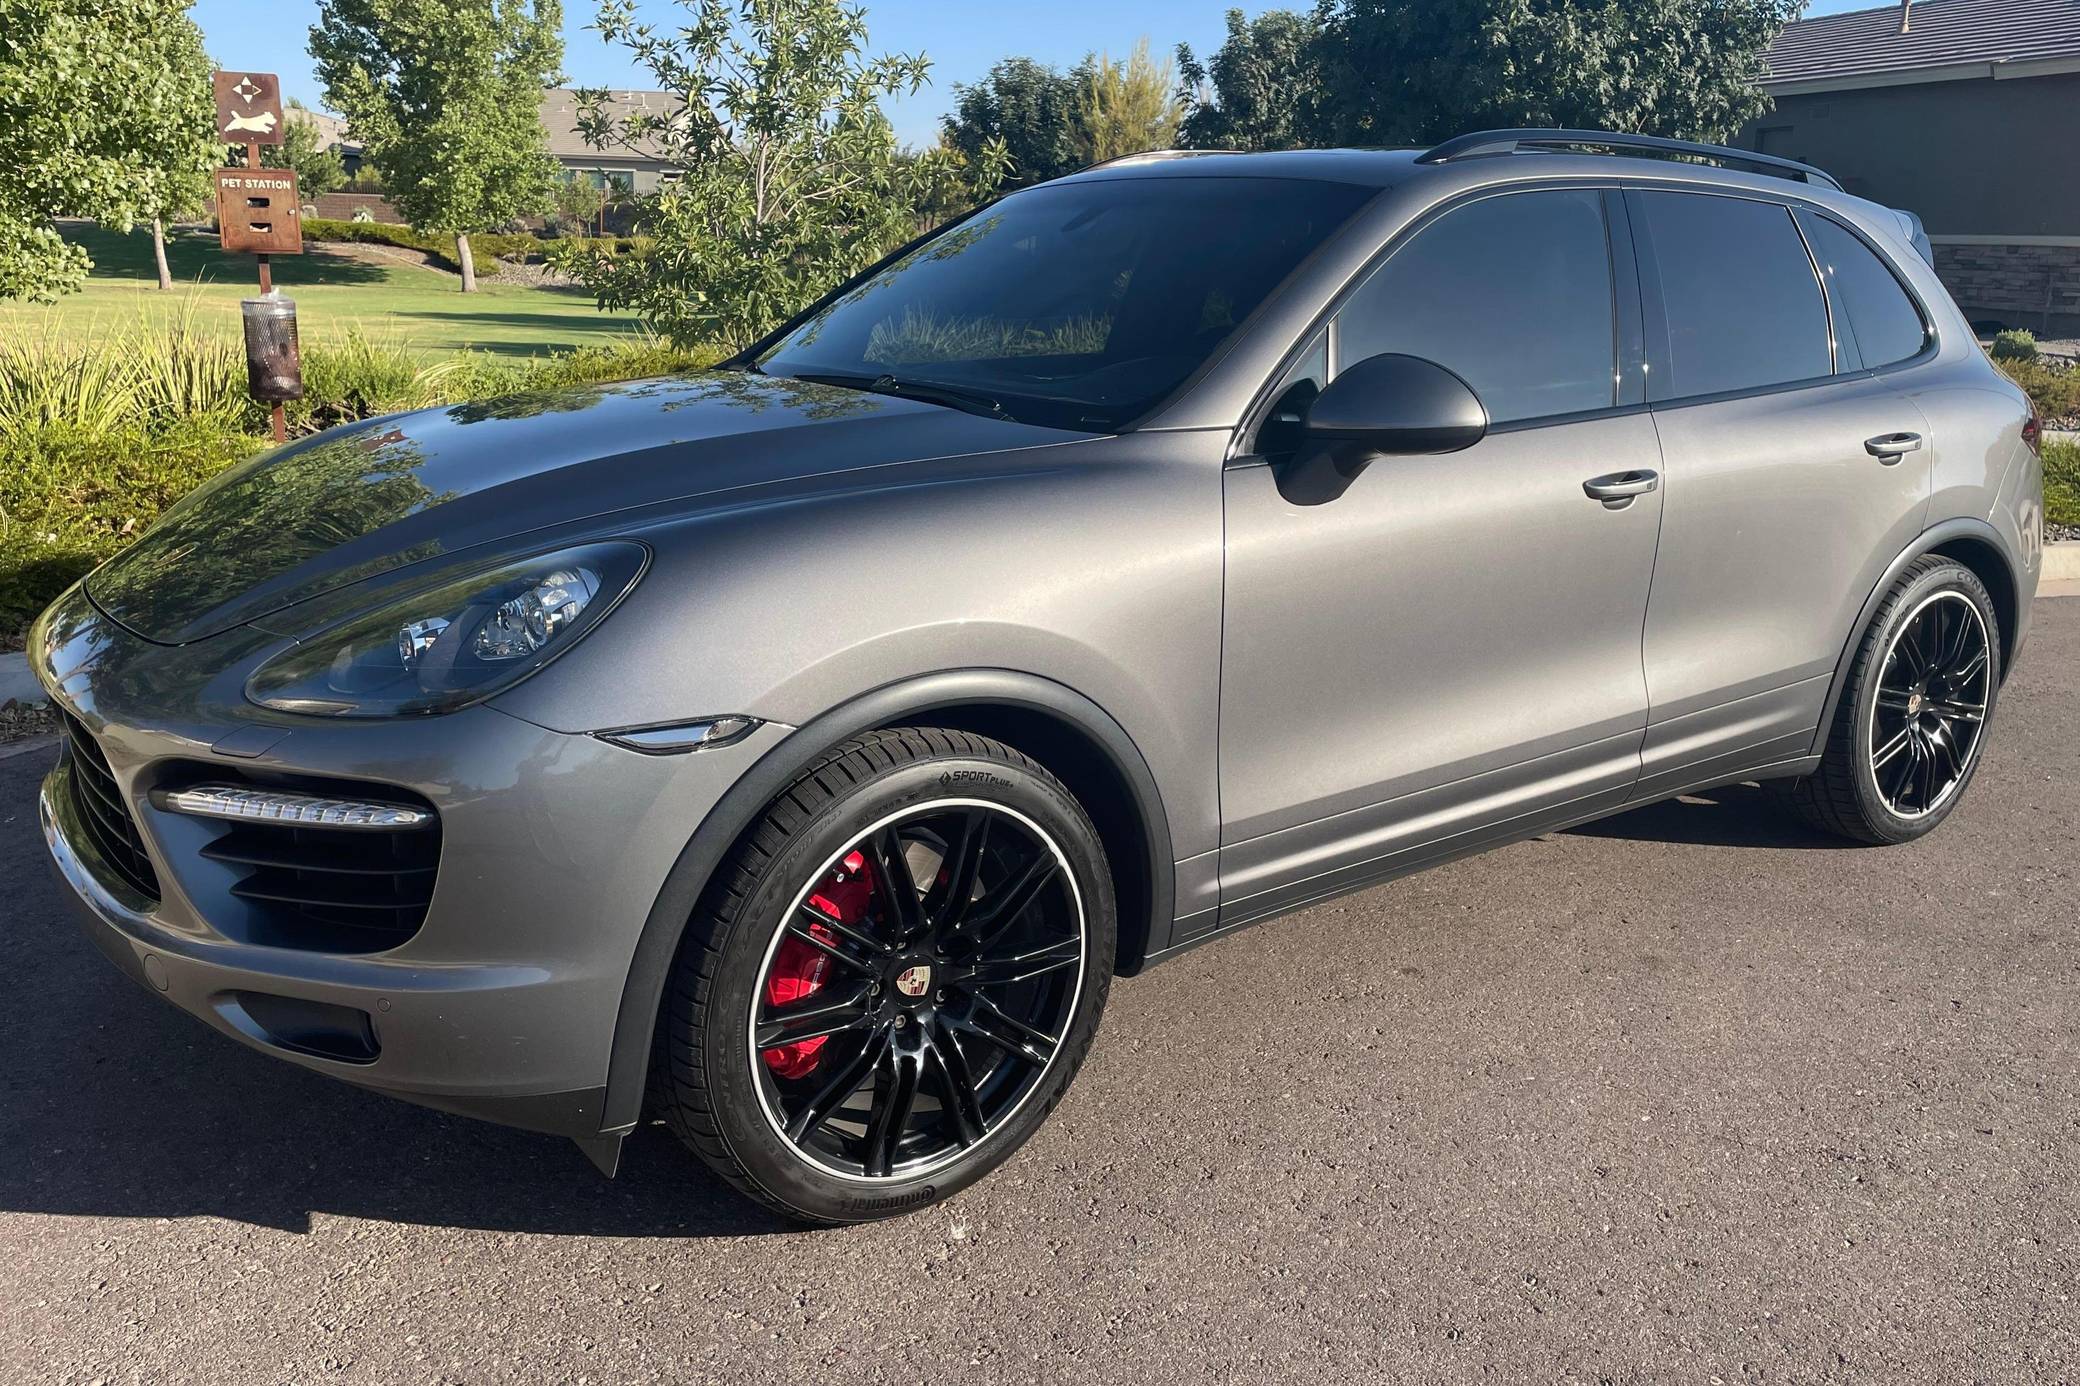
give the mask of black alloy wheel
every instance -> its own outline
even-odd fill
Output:
[[[1977,767],[1997,705],[2003,669],[2000,625],[1993,600],[1980,576],[1953,558],[1932,554],[1910,561],[1885,595],[1862,633],[1815,769],[1801,778],[1770,785],[1805,821],[1829,833],[1876,846],[1904,843],[1931,831],[1957,807]]]
[[[1035,823],[999,805],[955,798],[918,807],[875,826],[841,849],[802,888],[767,953],[753,1029],[766,1115],[804,1160],[840,1177],[878,1179],[919,1174],[944,1165],[1003,1125],[1044,1077],[1062,1043],[1082,980],[1085,946],[1081,906],[1062,851]]]
[[[793,1219],[837,1224],[893,1215],[946,1198],[1000,1164],[1039,1128],[1072,1081],[1097,1032],[1118,946],[1114,887],[1104,843],[1081,803],[1048,770],[1014,748],[964,730],[910,727],[868,733],[813,762],[767,806],[715,873],[679,949],[660,1022],[651,1107],[725,1182]]]
[[[1896,630],[1880,670],[1867,740],[1873,779],[1889,810],[1902,819],[1918,819],[1941,807],[1961,785],[1977,751],[1990,701],[1992,653],[1985,623],[1976,605],[1961,591],[1943,590],[1926,597]]]

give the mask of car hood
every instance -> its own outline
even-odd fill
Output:
[[[88,578],[88,594],[106,614],[141,637],[166,644],[189,643],[394,569],[551,526],[636,507],[831,475],[866,467],[1043,444],[1081,436],[974,415],[921,402],[734,371],[522,395],[379,419],[315,436],[224,473],[173,507],[147,535]]]

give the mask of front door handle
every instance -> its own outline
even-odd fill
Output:
[[[1632,470],[1593,478],[1583,483],[1583,489],[1588,496],[1602,502],[1607,509],[1622,509],[1630,505],[1637,496],[1654,491],[1659,485],[1658,473],[1650,470]]]
[[[1919,450],[1923,442],[1922,436],[1912,432],[1898,432],[1871,438],[1864,442],[1865,451],[1885,465],[1894,465],[1907,453]]]

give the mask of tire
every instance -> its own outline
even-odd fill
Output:
[[[2000,628],[1991,596],[1977,575],[1956,561],[1930,554],[1910,564],[1881,603],[1862,639],[1828,736],[1819,768],[1813,774],[1784,784],[1776,791],[1803,820],[1823,831],[1868,845],[1894,845],[1931,833],[1955,808],[1975,774],[1996,706],[2001,676]],[[1955,690],[1952,675],[1971,661],[1960,655],[1950,673],[1936,670],[1952,642],[1983,642],[1983,659]],[[1924,774],[1929,778],[1901,789],[1906,777]],[[1946,719],[1938,709],[1956,710],[1959,716]],[[1917,682],[1916,660],[1926,661]]]
[[[1000,1165],[1037,1129],[1069,1086],[1095,1035],[1110,983],[1117,936],[1115,898],[1103,845],[1082,805],[1042,766],[1003,744],[958,730],[914,726],[871,733],[833,749],[776,798],[719,868],[682,943],[667,990],[652,1090],[658,1116],[729,1185],[794,1220],[846,1224],[904,1213],[947,1197]],[[799,1039],[831,1016],[845,1020],[834,1033]]]

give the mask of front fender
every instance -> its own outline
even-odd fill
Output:
[[[731,848],[771,801],[812,763],[848,739],[872,728],[928,719],[934,711],[954,707],[994,706],[1023,709],[1068,723],[1099,748],[1131,795],[1145,835],[1151,891],[1148,952],[1163,947],[1175,908],[1171,871],[1174,855],[1168,818],[1153,773],[1126,731],[1094,703],[1069,688],[1034,675],[999,669],[948,670],[875,689],[797,727],[739,778],[696,829],[664,883],[641,932],[617,1013],[602,1119],[602,1134],[627,1129],[639,1119],[662,996],[682,938],[709,879]]]

